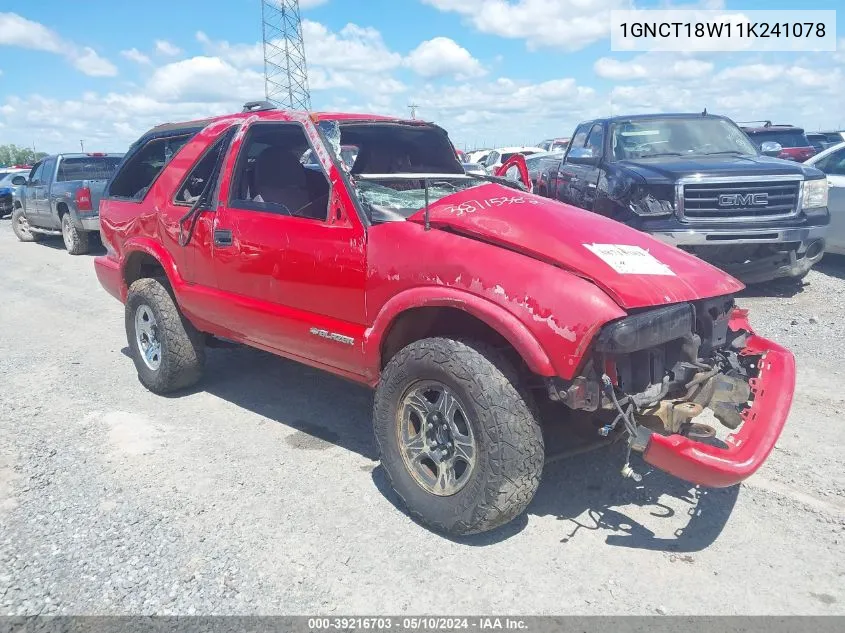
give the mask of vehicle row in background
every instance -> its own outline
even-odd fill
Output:
[[[534,187],[536,193],[610,217],[692,253],[751,284],[781,277],[802,278],[823,255],[830,216],[828,209],[828,184],[823,173],[808,165],[761,156],[746,134],[728,118],[706,114],[662,114],[598,119],[578,125],[566,154],[558,160],[549,157]]]
[[[0,168],[0,217],[4,217],[11,214],[14,208],[14,203],[15,191],[21,184],[20,180],[14,180],[17,178],[24,177],[24,183],[29,169],[14,167],[9,168]]]
[[[829,188],[829,199],[828,204],[831,219],[826,238],[826,251],[834,254],[845,255],[845,140],[826,149],[808,160],[806,164],[822,171],[827,177]]]
[[[771,121],[760,121],[760,125],[740,124],[742,129],[754,144],[759,152],[767,156],[799,162],[805,161],[814,155],[817,150],[810,141],[802,128],[787,124],[773,125]]]
[[[48,156],[36,163],[28,173],[13,175],[12,184],[19,187],[12,213],[12,228],[20,241],[38,241],[43,235],[61,235],[68,252],[75,255],[88,252],[91,233],[99,234],[99,203],[102,191],[122,158],[123,154],[89,153],[69,153]]]

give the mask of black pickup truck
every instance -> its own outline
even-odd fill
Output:
[[[827,182],[823,173],[809,166],[760,155],[752,142],[729,118],[706,114],[664,114],[610,117],[582,123],[576,129],[566,153],[561,159],[548,163],[535,182],[536,193],[613,218],[692,253],[750,284],[782,277],[802,278],[824,254],[826,230],[829,222]]]

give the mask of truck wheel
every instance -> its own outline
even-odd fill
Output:
[[[89,235],[87,231],[77,229],[73,224],[69,213],[65,213],[61,219],[62,236],[67,252],[72,255],[79,255],[89,253]]]
[[[17,237],[22,242],[32,242],[39,241],[42,236],[41,234],[32,232],[29,224],[22,208],[16,208],[13,212],[11,220],[13,231]]]
[[[144,278],[134,282],[129,289],[125,311],[125,325],[129,347],[141,383],[154,393],[164,394],[191,386],[201,379],[205,357],[204,335],[196,330],[181,314],[172,296],[158,279]]]
[[[443,338],[431,338],[412,343],[396,354],[385,367],[375,395],[374,426],[382,464],[393,487],[414,517],[437,530],[456,535],[478,533],[503,525],[522,513],[533,497],[539,484],[544,462],[544,443],[533,401],[519,386],[516,371],[497,351],[483,344]]]

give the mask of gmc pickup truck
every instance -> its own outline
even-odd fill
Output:
[[[830,216],[827,208],[828,186],[823,172],[805,165],[760,155],[748,137],[728,118],[706,114],[655,114],[599,119],[579,124],[564,158],[546,168],[536,183],[535,193],[598,213],[650,234],[710,262],[749,284],[783,277],[802,278],[823,255]]]
[[[170,393],[196,384],[202,375],[206,346],[222,338],[262,349],[375,388],[373,423],[385,474],[412,514],[439,531],[462,535],[496,528],[522,513],[538,487],[544,464],[544,424],[566,429],[580,417],[598,438],[624,440],[651,465],[703,486],[731,486],[751,475],[771,452],[786,420],[794,390],[795,364],[789,351],[754,333],[745,311],[735,308],[733,296],[743,284],[710,265],[620,223],[530,194],[500,179],[465,173],[444,130],[430,123],[361,114],[284,112],[251,102],[243,113],[153,128],[134,144],[109,185],[101,206],[102,238],[108,254],[94,260],[103,287],[125,305],[123,325],[139,382],[155,393]],[[717,430],[698,416],[707,408],[732,434],[722,443],[710,442]],[[626,459],[621,475],[639,482],[640,476]],[[344,147],[357,148],[352,165],[343,158]],[[541,418],[539,404],[549,404],[556,414]],[[302,163],[308,151],[318,158],[312,169]]]
[[[99,232],[98,206],[102,191],[122,158],[122,154],[91,153],[87,154],[76,153],[72,154],[60,154],[46,157],[34,165],[28,176],[17,176],[13,183],[21,187],[12,212],[12,227],[19,240],[25,242],[38,241],[43,235],[61,235],[68,252],[74,256],[89,252],[89,234]]]

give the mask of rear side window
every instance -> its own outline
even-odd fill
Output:
[[[177,190],[174,199],[174,204],[191,206],[205,193],[204,200],[209,201],[209,195],[216,186],[222,161],[237,128],[233,127],[226,131],[217,139],[211,145],[197,161]]]
[[[751,134],[752,139],[759,147],[764,142],[774,142],[779,143],[783,148],[803,147],[807,147],[811,145],[803,132],[799,130],[793,131],[769,131]]]
[[[122,198],[141,201],[164,167],[177,152],[195,135],[196,130],[185,134],[173,135],[151,139],[129,155],[109,186],[108,193],[109,197]]]
[[[102,156],[98,157],[83,157],[65,158],[60,162],[56,180],[60,182],[79,180],[107,180],[111,178],[121,161],[121,157],[115,156],[107,157]]]

